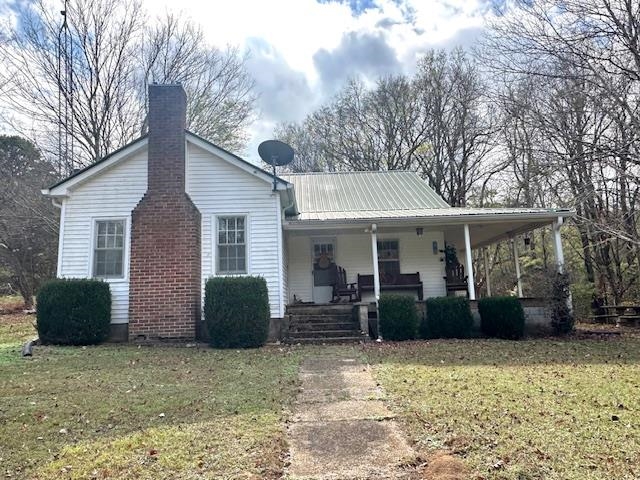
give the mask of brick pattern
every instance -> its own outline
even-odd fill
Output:
[[[129,303],[129,340],[155,340],[162,339],[191,340],[196,337],[196,326],[200,317],[201,301],[201,254],[200,213],[185,191],[185,145],[186,97],[180,85],[150,85],[149,93],[148,190],[132,213]]]

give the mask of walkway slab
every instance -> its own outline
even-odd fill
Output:
[[[316,480],[394,479],[407,478],[408,469],[402,468],[416,458],[414,453],[383,400],[384,392],[375,382],[369,368],[357,359],[334,354],[310,356],[303,361],[300,371],[301,388],[296,401],[288,431],[290,450],[290,464],[287,470],[287,479]]]

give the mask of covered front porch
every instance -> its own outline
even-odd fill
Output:
[[[466,295],[472,301],[477,298],[476,273],[473,266],[473,252],[504,240],[514,240],[516,236],[546,226],[552,226],[556,267],[563,270],[564,260],[560,231],[565,219],[573,214],[569,211],[533,209],[463,209],[451,208],[439,215],[416,217],[340,220],[288,221],[285,227],[286,299],[288,304],[320,304],[352,302],[376,303],[382,293],[402,293],[415,296],[416,300],[447,295]],[[523,296],[517,241],[512,241],[516,290],[519,297]],[[346,285],[347,290],[357,291],[356,295],[341,295],[335,284]],[[486,294],[492,294],[490,281],[486,286]],[[480,264],[487,268],[486,256]]]

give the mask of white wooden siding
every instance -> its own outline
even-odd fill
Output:
[[[250,174],[205,150],[188,142],[187,147],[187,191],[200,212],[202,220],[202,271],[203,285],[207,278],[215,275],[215,231],[214,216],[219,215],[247,214],[248,220],[247,250],[248,274],[263,276],[267,283],[272,317],[279,318],[283,317],[281,294],[281,282],[282,258],[279,252],[281,247],[279,231],[278,214],[280,204],[278,195],[273,193],[270,184]]]
[[[395,239],[399,241],[400,268],[402,273],[410,273],[419,272],[424,289],[424,298],[446,295],[444,279],[444,262],[439,261],[443,254],[433,255],[432,241],[437,241],[439,250],[444,247],[444,234],[439,231],[424,231],[423,236],[419,237],[413,228],[406,232],[392,233],[378,232],[378,240]],[[304,235],[297,232],[288,237],[287,245],[289,258],[288,281],[289,302],[293,302],[293,296],[304,301],[312,301],[312,285],[311,244],[312,234]],[[362,233],[346,233],[333,235],[336,239],[336,263],[346,269],[348,282],[357,282],[357,274],[373,274],[373,265],[370,234]],[[364,300],[371,300],[374,296],[369,297],[365,296]]]
[[[91,237],[95,220],[101,218],[126,218],[125,267],[125,277],[121,279],[108,279],[112,296],[112,323],[128,323],[129,283],[130,220],[131,213],[144,194],[147,188],[147,155],[146,150],[102,173],[87,183],[76,187],[64,202],[64,217],[61,229],[61,246],[59,256],[59,267],[58,276],[69,278],[90,278],[93,241]]]
[[[305,236],[294,234],[290,234],[287,239],[288,255],[288,291],[290,304],[294,301],[294,295],[297,300],[312,301],[312,269],[311,246],[311,240],[309,236]]]
[[[287,304],[289,296],[288,289],[288,270],[289,266],[288,255],[288,238],[284,232],[282,232],[282,289],[283,301],[285,304],[283,307],[286,308],[286,302]]]

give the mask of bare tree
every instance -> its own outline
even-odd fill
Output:
[[[74,0],[68,3],[66,16],[70,37],[69,61],[73,62],[73,90],[63,89],[61,102],[73,113],[73,123],[67,127],[78,153],[78,159],[72,159],[66,169],[72,169],[99,159],[108,152],[125,143],[137,134],[140,116],[140,102],[136,100],[135,75],[138,37],[143,24],[143,15],[140,3],[121,0]],[[62,22],[58,9],[51,9],[47,3],[41,0],[23,11],[20,25],[12,30],[10,41],[0,47],[0,61],[3,66],[0,76],[0,81],[9,84],[2,98],[12,110],[33,123],[39,143],[48,155],[57,153],[56,141],[61,120],[58,106],[60,85],[65,83],[58,64],[58,37]]]
[[[52,277],[55,273],[55,241],[57,229],[57,212],[49,200],[40,195],[42,185],[53,181],[55,177],[50,163],[42,158],[35,146],[30,142],[19,137],[0,136],[0,169],[4,178],[0,185],[0,270],[6,270],[9,274],[9,280],[13,287],[20,292],[27,308],[31,308],[36,289],[42,281]]]
[[[232,150],[242,149],[247,139],[245,130],[253,118],[256,97],[254,93],[254,82],[245,68],[245,58],[235,47],[228,47],[224,50],[208,46],[202,29],[189,21],[184,21],[172,15],[168,15],[146,31],[144,47],[144,77],[141,86],[141,95],[146,98],[146,85],[152,82],[165,83],[178,82],[182,83],[187,93],[188,101],[188,127],[196,133],[215,143]]]
[[[459,48],[448,54],[444,52],[430,52],[420,61],[418,74],[414,82],[415,88],[419,93],[421,116],[425,131],[421,133],[423,142],[417,154],[422,173],[436,191],[452,206],[465,206],[474,186],[489,179],[503,167],[491,163],[490,154],[493,148],[494,115],[481,73],[473,59]]]
[[[518,82],[531,83],[535,85],[526,98],[513,99],[504,113],[511,125],[521,117],[527,135],[537,133],[536,147],[532,150],[533,163],[545,176],[545,203],[573,205],[578,213],[576,224],[579,234],[586,281],[601,285],[602,293],[611,293],[617,302],[638,286],[640,236],[637,229],[637,204],[640,175],[638,156],[640,144],[640,81],[639,43],[640,5],[626,0],[544,0],[539,2],[525,3],[492,24],[484,45],[485,62],[508,85]]]
[[[58,39],[62,17],[43,0],[39,0],[24,10],[19,26],[11,28],[9,40],[0,44],[0,85],[4,85],[1,98],[22,122],[20,129],[28,122],[41,148],[48,157],[55,157],[58,130],[61,126],[73,138],[76,154],[66,170],[92,163],[139,135],[144,121],[146,82],[183,82],[189,96],[189,115],[190,129],[227,148],[238,149],[246,139],[246,128],[252,117],[254,100],[253,83],[245,70],[244,59],[236,49],[228,48],[223,51],[208,46],[200,28],[170,15],[146,28],[146,16],[139,1],[113,0],[69,0],[66,14],[70,43],[68,59],[73,67],[72,87],[64,88],[59,99],[59,85],[65,85],[64,72],[58,66]],[[73,121],[66,126],[60,116],[59,101],[73,114]]]

